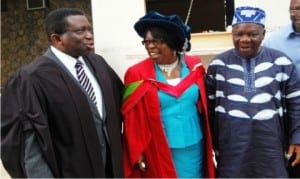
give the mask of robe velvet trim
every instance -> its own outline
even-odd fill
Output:
[[[191,84],[195,83],[199,86],[201,97],[198,103],[198,108],[203,118],[203,131],[205,138],[205,173],[204,171],[205,177],[213,178],[215,169],[213,161],[213,154],[211,137],[208,119],[206,93],[203,79],[205,71],[202,65],[199,65],[199,58],[190,56],[185,57],[188,68],[191,70],[189,75],[182,80],[177,86],[173,86],[156,81],[153,60],[149,58],[129,69],[125,76],[125,84],[127,87],[134,84],[134,87],[130,87],[125,90],[126,97],[122,97],[124,99],[121,111],[124,116],[124,131],[123,158],[125,174],[125,177],[176,177],[176,173],[164,131],[161,123],[158,93],[158,89],[162,90],[178,98]],[[147,160],[148,168],[146,172],[140,172],[136,166],[136,162],[141,154],[144,154]],[[134,69],[135,72],[139,71],[139,74],[131,73]]]

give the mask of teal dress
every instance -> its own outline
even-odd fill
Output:
[[[162,119],[162,123],[166,136],[172,154],[172,158],[176,169],[177,175],[180,178],[202,178],[203,176],[203,145],[202,140],[203,136],[202,132],[201,121],[200,123],[201,118],[198,112],[196,103],[199,99],[199,89],[197,85],[193,84],[178,98],[170,95],[160,90],[158,93],[160,101],[161,113]],[[181,59],[181,80],[189,74],[189,70],[186,65]],[[157,64],[155,68],[156,72],[156,79],[162,82],[167,83],[167,81],[159,69]]]

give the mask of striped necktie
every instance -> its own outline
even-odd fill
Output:
[[[86,91],[89,96],[94,103],[95,104],[97,104],[96,99],[95,93],[92,85],[90,81],[83,68],[83,63],[79,61],[75,64],[76,71],[77,73],[77,77],[81,85]]]

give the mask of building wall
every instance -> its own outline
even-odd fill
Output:
[[[133,28],[135,22],[146,13],[145,0],[132,0],[128,1],[116,0],[92,0],[95,40],[96,53],[101,54],[116,71],[122,79],[125,72],[129,66],[140,61],[147,56],[146,52],[140,41],[142,40],[136,33]],[[204,65],[208,64],[210,59],[214,57],[215,55],[233,47],[231,35],[231,29],[229,28],[226,32],[200,33],[196,33],[192,34],[192,48],[190,52],[192,54],[200,56],[204,61]],[[270,3],[270,0],[235,0],[235,7],[243,5],[256,6],[264,9],[267,14],[266,27],[268,32],[272,31],[289,22],[289,16],[288,12],[289,0],[278,0]],[[206,19],[210,17],[202,17]]]
[[[121,78],[123,78],[124,73],[127,68],[131,65],[141,60],[146,56],[144,48],[141,43],[142,39],[138,36],[134,30],[133,25],[139,18],[145,14],[145,7],[144,0],[128,0],[130,1],[122,0],[92,0],[92,9],[94,29],[95,47],[95,52],[103,56],[107,61],[116,71]]]
[[[142,0],[132,0],[128,1],[116,0],[82,0],[78,1],[72,0],[50,0],[49,8],[37,10],[26,11],[26,0],[7,0],[7,10],[1,13],[1,87],[10,74],[15,71],[19,67],[28,63],[39,56],[46,50],[49,45],[43,27],[43,21],[47,13],[59,7],[76,7],[84,10],[90,19],[93,17],[96,53],[102,55],[117,72],[122,79],[124,74],[128,67],[146,57],[147,55],[143,47],[140,43],[141,39],[134,31],[133,26],[137,19],[145,14],[145,2]],[[235,0],[235,6],[246,5],[258,6],[266,10],[267,16],[266,26],[268,32],[272,31],[289,22],[288,8],[289,4],[289,0],[276,0],[276,5],[272,5],[269,0]],[[192,48],[191,53],[201,56],[205,60],[210,59],[215,54],[226,50],[231,42],[229,38],[221,39],[214,38],[219,37],[219,33],[204,34],[192,34]],[[218,45],[214,46],[215,42]],[[93,4],[92,10],[91,3]]]
[[[48,46],[49,45],[46,34],[44,30],[44,19],[49,12],[54,9],[62,7],[74,7],[79,8],[86,12],[87,15],[90,20],[92,19],[91,12],[91,0],[82,0],[78,1],[74,0],[49,0],[49,8],[28,11],[26,8],[26,0],[7,0],[7,10],[1,13],[1,86],[3,86],[9,75],[13,73],[17,68],[30,62],[44,53]]]

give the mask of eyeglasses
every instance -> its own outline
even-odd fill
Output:
[[[293,8],[289,9],[289,12],[292,13],[299,13],[300,11],[300,7],[295,7],[297,8]]]
[[[143,45],[148,46],[152,43],[154,46],[160,45],[160,44],[164,43],[164,41],[160,39],[155,39],[151,40],[143,40],[142,43]]]

